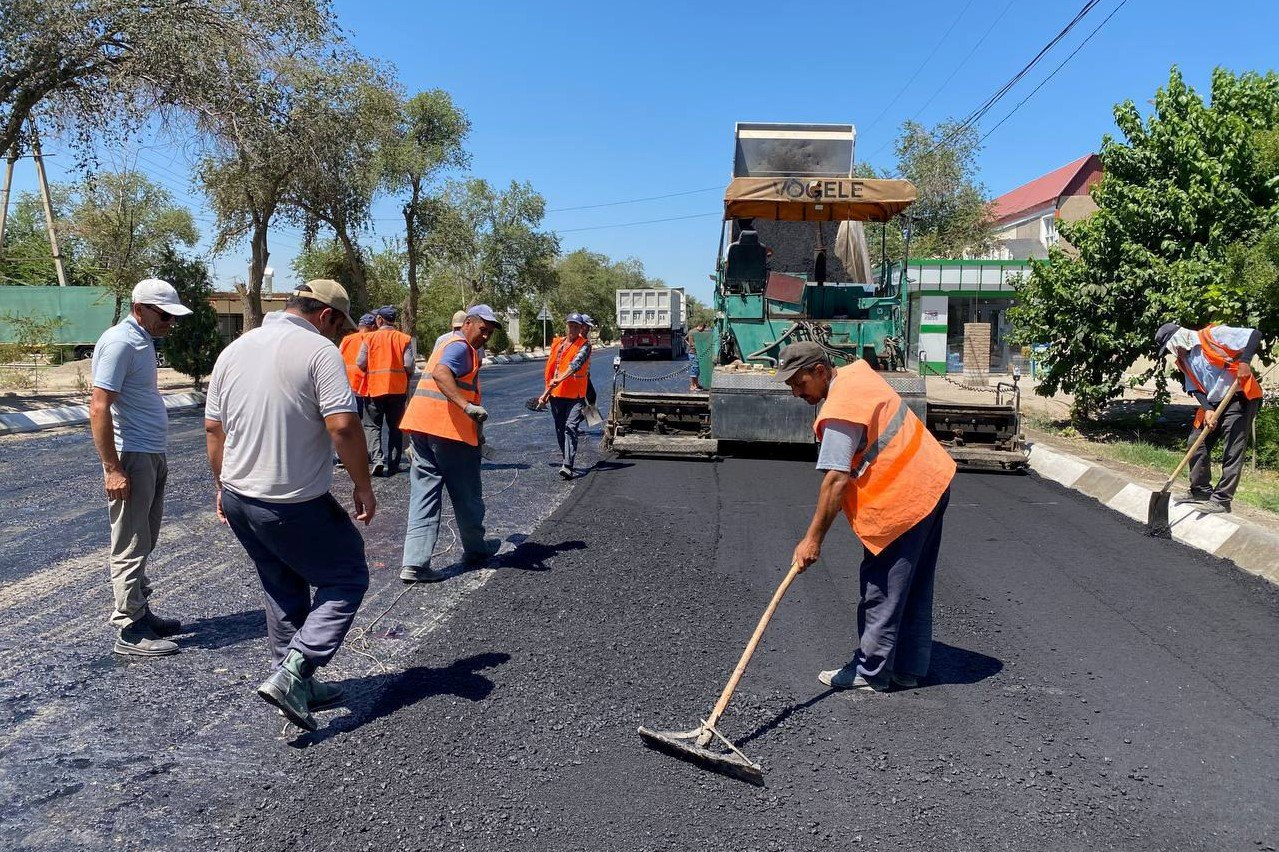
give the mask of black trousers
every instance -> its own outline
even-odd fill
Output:
[[[371,464],[385,463],[394,470],[399,466],[403,452],[403,441],[400,425],[406,406],[406,394],[392,394],[366,398],[362,418]],[[383,452],[382,435],[384,423],[387,431],[387,442],[385,455]]]
[[[1229,507],[1240,482],[1251,426],[1259,410],[1261,400],[1247,400],[1242,393],[1235,393],[1219,419],[1217,426],[1191,458],[1189,469],[1191,492]],[[1214,489],[1212,483],[1211,454],[1216,445],[1224,440],[1222,476]],[[1195,429],[1189,437],[1188,444],[1193,444],[1203,429]]]

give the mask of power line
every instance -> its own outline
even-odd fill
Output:
[[[1122,0],[1079,45],[1008,113],[984,134],[979,141],[983,141],[993,133],[1010,118],[1067,64],[1101,30],[1129,0]]]
[[[991,24],[953,71],[914,114],[912,120],[916,119],[950,83],[960,70],[964,67],[1011,8],[1018,0],[1011,0],[998,15],[993,19]]]
[[[722,184],[708,187],[641,198],[618,201],[547,209],[545,213],[552,213],[591,209],[631,204],[702,193],[722,189]]]
[[[872,121],[861,132],[866,133],[877,124],[915,80],[931,60],[972,5],[973,0],[968,2],[934,46],[928,55],[898,92]]]
[[[723,216],[720,212],[714,213],[703,213],[631,222],[566,229],[551,229],[558,233],[568,233],[634,226],[715,216]]]

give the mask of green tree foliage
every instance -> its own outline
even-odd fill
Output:
[[[1155,94],[1153,115],[1144,118],[1131,100],[1113,110],[1122,138],[1105,137],[1102,147],[1103,179],[1092,192],[1099,210],[1086,220],[1063,226],[1062,235],[1078,254],[1054,248],[1046,262],[1035,263],[1011,315],[1020,341],[1047,343],[1046,371],[1037,391],[1048,396],[1062,389],[1075,395],[1075,417],[1093,417],[1122,392],[1123,373],[1140,356],[1153,354],[1153,334],[1160,324],[1171,321],[1195,329],[1213,321],[1261,328],[1268,347],[1279,335],[1279,308],[1274,281],[1275,238],[1269,231],[1279,219],[1279,181],[1276,177],[1274,132],[1279,126],[1279,74],[1235,74],[1219,68],[1212,75],[1210,103],[1188,86],[1175,67],[1167,85]],[[1166,398],[1166,376],[1158,373],[1160,398]]]
[[[110,289],[116,296],[116,322],[120,317],[124,301],[138,281],[151,276],[163,258],[165,250],[176,245],[193,246],[198,239],[191,212],[175,204],[172,194],[138,171],[98,173],[89,177],[74,190],[72,211],[69,226],[82,245],[87,259],[93,267],[93,283]]]
[[[65,323],[64,318],[39,314],[19,315],[9,312],[0,315],[0,321],[9,326],[11,342],[0,344],[0,359],[7,363],[25,361],[30,363],[29,372],[12,377],[20,389],[39,393],[39,371],[42,361],[48,362],[54,359],[58,351],[57,339],[59,331]]]
[[[218,327],[217,316],[209,299],[215,289],[207,267],[201,260],[181,257],[170,245],[162,250],[154,275],[174,286],[183,304],[192,309],[192,314],[184,317],[169,331],[162,347],[167,364],[182,373],[191,377],[196,391],[202,388],[202,379],[210,374],[223,345]]]
[[[545,200],[527,183],[512,182],[506,191],[499,192],[483,179],[447,182],[442,194],[434,199],[425,214],[428,236],[423,247],[425,256],[452,269],[452,277],[460,288],[458,307],[484,301],[499,309],[538,299],[554,285],[553,263],[558,250],[558,238],[552,233],[539,230],[545,210]]]
[[[911,226],[911,255],[917,257],[958,258],[985,253],[993,243],[992,218],[984,188],[977,179],[976,157],[980,151],[979,136],[974,128],[961,129],[954,121],[944,121],[930,129],[912,121],[905,121],[895,146],[900,176],[915,185],[919,197],[909,210]],[[873,262],[879,263],[879,230],[868,228],[867,239]],[[900,257],[900,227],[889,223],[888,235],[897,253],[894,259]]]
[[[367,288],[368,303],[354,314],[357,319],[360,313],[384,305],[402,306],[407,296],[404,275],[405,256],[402,247],[392,242],[386,242],[381,250],[374,252],[361,248],[359,262]],[[316,242],[302,250],[294,259],[292,268],[300,282],[325,277],[336,280],[350,291],[354,285],[347,256],[341,244],[335,238]],[[405,323],[404,328],[409,329],[410,325]]]
[[[262,64],[273,57],[319,46],[332,34],[332,18],[325,0],[153,0],[144,4],[125,0],[6,0],[0,10],[0,153],[26,142],[27,120],[38,117],[89,155],[104,141],[121,141],[153,115],[178,110],[202,120],[222,114],[246,84],[258,78]]]
[[[470,121],[444,90],[433,89],[404,100],[399,106],[399,114],[391,136],[382,148],[382,179],[384,188],[394,195],[407,196],[402,211],[405,222],[405,243],[407,296],[403,318],[405,328],[415,328],[421,289],[418,278],[422,247],[431,223],[430,205],[426,203],[434,181],[446,171],[466,168],[470,159],[462,144],[470,131]]]
[[[347,262],[352,303],[359,310],[370,306],[357,234],[368,224],[372,201],[383,179],[381,155],[388,139],[392,138],[399,113],[399,92],[389,70],[359,56],[335,55],[317,63],[299,63],[289,71],[291,130],[299,135],[300,164],[286,193],[286,204],[300,215],[310,242],[320,225],[327,226],[341,246]]]
[[[3,245],[0,249],[0,283],[8,285],[57,285],[57,277],[47,233],[42,204],[37,194],[25,192],[19,195],[6,220]],[[84,247],[67,223],[71,200],[69,187],[59,184],[50,184],[50,192],[59,247],[69,284],[73,286],[94,284],[93,273],[84,257]]]
[[[703,324],[709,327],[714,323],[715,315],[713,308],[707,305],[692,295],[686,294],[687,306],[686,314],[687,326],[689,330]]]

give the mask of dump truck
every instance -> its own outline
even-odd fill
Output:
[[[668,393],[626,388],[626,371],[620,371],[602,448],[621,454],[715,455],[725,443],[814,444],[813,409],[774,377],[780,350],[789,343],[805,340],[819,343],[837,367],[860,357],[875,367],[962,466],[1020,470],[1028,463],[1020,421],[1020,393],[1015,381],[996,388],[994,404],[955,404],[928,400],[925,379],[908,368],[905,344],[910,323],[906,263],[870,265],[863,222],[887,223],[902,215],[916,199],[916,188],[906,180],[861,178],[854,175],[855,128],[851,125],[737,123],[733,174],[725,193],[713,298],[715,326],[693,336],[701,363],[702,393]],[[886,257],[886,236],[880,256]]]
[[[104,331],[113,324],[115,313],[115,296],[105,288],[98,287],[22,286],[0,286],[0,334],[0,342],[13,342],[15,338],[14,324],[23,318],[58,319],[62,322],[54,332],[55,345],[71,348],[78,359],[90,358],[97,340]],[[122,310],[127,313],[127,304]]]
[[[679,288],[643,288],[639,289],[620,289],[616,291],[616,321],[620,336],[620,356],[624,361],[645,358],[678,359],[685,356],[685,302],[683,290]]]

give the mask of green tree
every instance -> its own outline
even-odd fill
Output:
[[[406,301],[407,291],[404,281],[404,250],[394,242],[386,241],[380,251],[374,252],[361,248],[358,261],[366,284],[368,300],[365,310],[384,305],[401,306]],[[349,290],[354,286],[346,253],[337,239],[327,239],[303,248],[294,259],[292,267],[299,280],[304,281],[319,278],[329,278],[337,281]],[[406,321],[404,329],[412,327]]]
[[[444,90],[434,89],[419,93],[399,104],[399,115],[391,137],[385,142],[382,153],[383,186],[393,194],[408,194],[402,210],[405,222],[405,253],[407,265],[407,296],[404,313],[404,328],[416,328],[420,289],[418,274],[423,242],[432,221],[431,207],[427,202],[434,180],[446,171],[466,168],[470,159],[462,145],[470,130],[470,121]]]
[[[498,309],[519,305],[524,300],[535,301],[554,284],[553,262],[558,251],[558,238],[552,233],[539,230],[545,210],[545,200],[527,183],[512,182],[506,191],[498,192],[482,178],[447,183],[441,196],[431,199],[427,215],[429,235],[423,248],[426,256],[450,267],[460,289],[457,305],[461,307],[478,302],[487,302]]]
[[[297,133],[301,160],[287,191],[286,202],[303,222],[309,245],[321,224],[328,227],[342,248],[352,286],[349,290],[354,308],[363,310],[370,306],[358,234],[368,224],[371,206],[383,178],[380,155],[393,133],[398,116],[399,94],[389,70],[359,56],[333,56],[317,63],[301,63],[290,70],[291,132]]]
[[[313,48],[331,41],[333,23],[327,0],[153,0],[144,4],[123,0],[6,0],[0,12],[0,153],[26,144],[29,119],[39,118],[90,156],[103,141],[121,141],[155,114],[180,110],[202,120],[221,114],[246,83],[257,79],[263,63],[273,57]]]
[[[95,283],[112,291],[116,298],[115,322],[119,322],[124,301],[139,280],[152,276],[168,248],[178,245],[193,246],[198,239],[191,212],[175,204],[172,194],[138,171],[98,173],[89,177],[75,189],[70,227],[84,248],[84,252],[94,268]]]
[[[1104,176],[1092,193],[1099,210],[1086,220],[1063,226],[1062,235],[1078,254],[1054,248],[1046,262],[1037,262],[1019,290],[1019,303],[1011,314],[1019,340],[1047,344],[1046,371],[1037,391],[1048,396],[1062,389],[1075,395],[1075,417],[1091,418],[1122,392],[1124,371],[1140,356],[1152,354],[1154,333],[1160,324],[1171,321],[1196,328],[1213,321],[1261,328],[1267,347],[1279,336],[1279,307],[1269,265],[1274,245],[1264,233],[1279,220],[1279,181],[1275,178],[1274,131],[1279,128],[1279,74],[1234,74],[1224,69],[1213,71],[1210,102],[1189,87],[1175,67],[1166,86],[1155,93],[1153,114],[1144,118],[1131,100],[1115,106],[1114,115],[1122,138],[1104,137],[1101,153]],[[1159,400],[1166,399],[1166,377],[1158,372]]]
[[[45,224],[42,203],[36,193],[24,192],[19,195],[6,220],[3,245],[0,249],[0,284],[56,285],[57,277]],[[73,286],[93,284],[92,272],[83,258],[84,247],[69,226],[70,188],[63,184],[50,184],[50,193],[59,247],[69,284]]]
[[[686,294],[687,306],[687,326],[690,331],[701,323],[709,327],[714,323],[715,315],[713,308],[707,305],[692,295]]]
[[[955,121],[944,121],[930,129],[913,121],[905,121],[895,146],[899,176],[915,184],[918,198],[908,211],[911,228],[911,255],[918,257],[959,258],[986,252],[993,244],[992,217],[984,188],[977,179],[978,169],[976,161],[980,146],[976,129],[960,127]],[[890,245],[890,261],[898,259],[904,249],[900,224],[888,223],[887,234]],[[867,243],[874,264],[880,264],[880,225],[867,228]]]
[[[170,329],[163,345],[163,350],[167,364],[182,373],[191,377],[196,390],[202,389],[202,379],[210,374],[223,345],[218,326],[217,316],[209,299],[215,289],[207,267],[201,260],[181,257],[171,246],[166,246],[161,253],[154,276],[172,284],[179,294],[181,302],[192,310],[192,314],[184,317]]]

